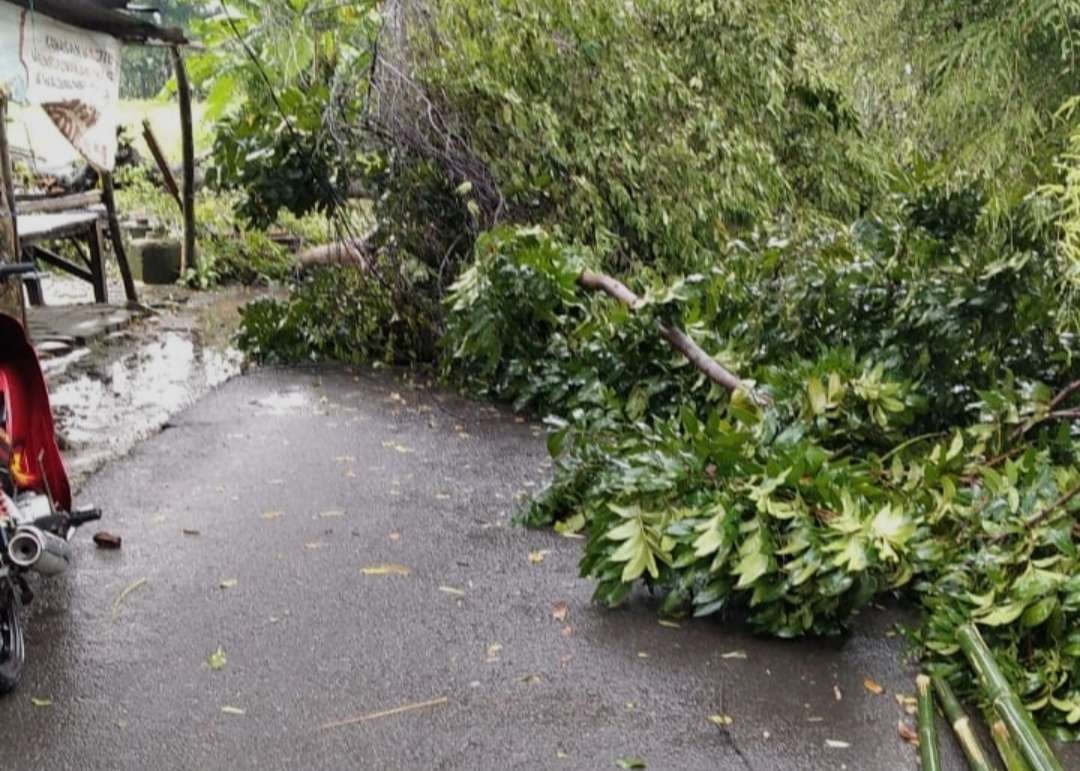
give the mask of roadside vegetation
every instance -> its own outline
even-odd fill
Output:
[[[645,583],[667,616],[735,614],[763,633],[787,637],[841,632],[860,608],[883,596],[899,596],[921,608],[922,622],[910,635],[929,665],[964,697],[982,701],[956,631],[974,621],[1011,686],[1050,736],[1080,739],[1080,213],[1080,4],[1071,0],[888,0],[884,3],[661,0],[330,3],[317,0],[259,3],[238,0],[199,28],[208,46],[194,66],[216,126],[210,180],[253,231],[285,216],[330,218],[341,247],[338,265],[305,272],[286,299],[256,301],[245,310],[240,343],[255,359],[376,361],[437,367],[448,383],[546,419],[556,478],[521,514],[525,523],[586,535],[582,572],[596,580],[596,600],[616,606]],[[663,329],[679,328],[741,380],[732,390],[707,378],[668,345]],[[632,308],[581,286],[585,270],[618,279],[641,298]],[[371,202],[361,218],[347,201],[358,194]]]

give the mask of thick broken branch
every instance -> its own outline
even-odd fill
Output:
[[[725,368],[707,353],[684,332],[675,326],[659,324],[659,333],[670,345],[685,356],[691,364],[712,381],[732,392],[740,389],[751,390],[740,378]],[[577,279],[578,285],[585,289],[603,291],[626,305],[633,310],[640,308],[644,301],[624,284],[612,277],[586,270]],[[753,394],[755,399],[761,403],[767,403],[767,399],[761,394]]]
[[[335,266],[351,266],[365,269],[368,265],[368,256],[370,252],[370,246],[366,238],[347,239],[306,249],[297,256],[297,266],[302,271],[311,269]]]

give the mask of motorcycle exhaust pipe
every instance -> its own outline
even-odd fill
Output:
[[[64,572],[68,568],[71,558],[70,544],[62,538],[33,526],[24,526],[17,529],[8,546],[8,556],[12,563],[23,568],[32,569],[45,576],[54,576]]]

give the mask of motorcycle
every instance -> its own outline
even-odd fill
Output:
[[[74,509],[69,481],[57,444],[49,398],[39,361],[20,320],[0,312],[0,694],[14,690],[20,680],[26,656],[21,610],[34,599],[28,576],[32,573],[50,577],[64,573],[71,561],[70,541],[79,526],[101,518],[100,511],[92,508]],[[33,264],[0,265],[0,283],[35,272]]]

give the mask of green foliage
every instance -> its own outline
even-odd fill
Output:
[[[185,282],[191,286],[205,289],[219,284],[234,283],[249,285],[261,282],[282,282],[289,278],[295,268],[294,258],[287,249],[273,241],[263,231],[244,231],[241,235],[233,237],[212,236],[202,241],[199,266],[190,270],[184,278]]]
[[[535,229],[498,229],[479,238],[474,262],[452,289],[445,341],[449,376],[477,391],[549,414],[555,481],[524,512],[526,522],[588,533],[582,572],[597,581],[596,599],[618,605],[641,580],[662,598],[662,612],[672,615],[738,612],[760,631],[782,636],[839,632],[854,611],[882,593],[902,591],[923,604],[928,614],[921,638],[930,654],[954,665],[956,619],[976,616],[999,650],[1012,651],[1031,672],[1022,691],[1033,704],[1071,704],[1080,690],[1080,658],[1057,653],[1078,627],[1077,604],[1059,582],[1045,591],[1017,591],[1024,573],[1077,559],[1068,534],[1076,519],[1065,506],[1034,528],[1029,523],[1080,482],[1080,440],[1051,418],[1050,396],[1080,376],[1058,308],[1041,300],[1063,280],[1053,252],[1029,243],[993,250],[971,236],[980,197],[918,188],[897,222],[863,221],[849,231],[787,240],[774,233],[730,245],[721,268],[668,285],[644,284],[644,305],[634,314],[607,298],[583,298],[575,278],[595,257]],[[762,410],[739,391],[728,398],[667,350],[655,331],[658,322],[677,323],[772,396],[772,406]],[[1047,709],[1041,719],[1062,735],[1071,735],[1064,711]]]
[[[417,318],[402,315],[392,302],[393,290],[379,278],[377,265],[368,270],[346,267],[326,268],[311,272],[300,278],[287,299],[259,299],[242,308],[238,346],[256,361],[286,363],[327,360],[354,363],[411,363],[431,354],[430,328]]]
[[[350,171],[356,167],[359,153],[356,129],[367,92],[360,84],[370,66],[373,41],[381,23],[373,2],[341,3],[334,0],[232,0],[226,12],[207,17],[195,30],[206,49],[191,59],[189,66],[193,82],[206,93],[206,119],[218,121],[208,182],[220,188],[240,190],[243,196],[236,211],[252,225],[261,228],[274,221],[282,208],[300,216],[312,211],[331,212],[342,203],[348,188]]]
[[[642,0],[632,3],[511,0],[482,4],[449,0],[437,4],[431,33],[417,45],[434,50],[418,74],[430,98],[448,113],[450,128],[463,128],[472,152],[487,164],[514,219],[558,226],[570,239],[594,246],[609,267],[639,262],[690,271],[710,262],[728,235],[781,212],[850,217],[874,194],[875,169],[864,155],[854,112],[814,59],[818,41],[814,3]]]

